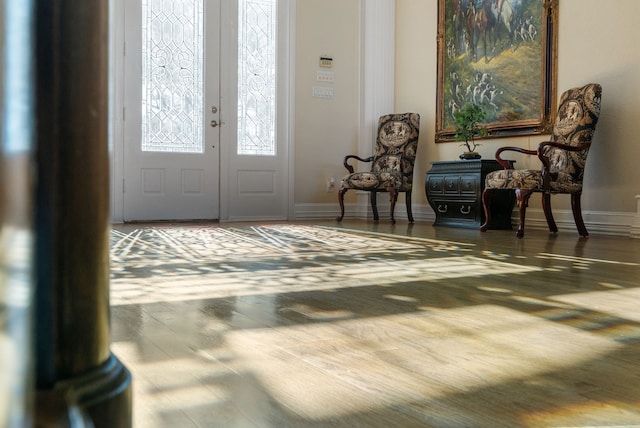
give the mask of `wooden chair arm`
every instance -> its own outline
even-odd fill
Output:
[[[364,159],[359,157],[360,156],[352,155],[346,155],[344,159],[343,164],[348,171],[352,174],[354,173],[354,167],[347,162],[351,159],[355,159],[362,162],[372,162],[375,158],[372,156],[368,158]]]
[[[511,161],[500,158],[501,153],[505,151],[513,151],[530,155],[535,155],[539,152],[535,151],[518,147],[506,146],[498,149],[495,154],[495,158],[500,165],[505,169],[512,169],[512,165],[509,162]]]

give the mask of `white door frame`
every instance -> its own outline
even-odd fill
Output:
[[[125,0],[110,0],[109,5],[109,132],[110,184],[110,206],[111,220],[114,224],[123,222],[124,214],[124,193],[123,189],[124,177],[124,59],[124,4]]]
[[[110,184],[111,219],[113,223],[122,223],[124,218],[124,109],[124,36],[125,31],[124,18],[125,0],[110,0],[109,75],[109,101],[110,109],[109,132]],[[288,219],[294,218],[294,147],[295,123],[294,119],[295,53],[295,8],[296,0],[278,0],[285,4],[278,9],[286,15],[278,19],[279,31],[282,37],[278,46],[279,51],[278,58],[281,72],[286,73],[286,78],[278,81],[287,83],[278,87],[278,98],[280,106],[278,110],[277,124],[281,138],[285,138],[288,158],[285,164],[288,186],[287,193]],[[224,220],[225,207],[228,202],[228,193],[224,189],[229,188],[229,179],[225,173],[224,166],[228,163],[223,150],[220,156],[221,167],[220,172],[220,218]]]

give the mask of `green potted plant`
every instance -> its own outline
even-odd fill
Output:
[[[465,142],[460,145],[466,148],[466,151],[460,155],[460,159],[478,159],[482,156],[475,150],[481,145],[475,142],[475,136],[484,136],[488,135],[487,129],[479,125],[485,119],[485,113],[480,106],[470,103],[465,105],[453,114],[455,122],[455,140]]]

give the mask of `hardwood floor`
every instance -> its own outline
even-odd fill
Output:
[[[572,230],[553,235],[541,230],[528,230],[524,239],[516,239],[514,231],[480,231],[416,225],[346,221],[341,224],[327,222],[252,224],[137,224],[113,225],[111,259],[112,351],[131,370],[134,380],[134,418],[136,427],[550,427],[640,426],[640,283],[640,239],[594,235],[585,240]]]

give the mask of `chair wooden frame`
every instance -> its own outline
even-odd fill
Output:
[[[366,158],[355,155],[346,155],[342,163],[348,172],[342,180],[338,194],[340,214],[335,220],[341,222],[344,216],[344,195],[350,189],[370,192],[370,198],[374,221],[378,222],[379,218],[377,206],[377,193],[386,191],[389,195],[391,223],[395,224],[395,208],[399,193],[404,192],[406,196],[407,217],[410,223],[414,222],[411,205],[411,193],[413,185],[413,174],[419,138],[420,122],[420,115],[416,113],[398,113],[384,115],[379,118],[378,123],[374,154]],[[350,162],[354,160],[371,164],[370,170],[355,172],[355,168]]]
[[[530,197],[535,192],[542,193],[542,205],[546,221],[550,231],[554,234],[559,230],[552,215],[551,194],[570,194],[573,217],[579,234],[583,237],[589,236],[584,222],[581,211],[581,198],[584,172],[587,158],[600,113],[602,86],[597,83],[590,83],[583,86],[569,89],[562,94],[556,114],[550,141],[544,141],[538,145],[537,150],[533,150],[510,146],[498,148],[494,157],[504,169],[492,172],[485,177],[486,184],[482,196],[483,207],[485,214],[485,222],[479,230],[486,231],[491,217],[490,204],[491,195],[496,191],[515,191],[519,213],[519,226],[516,234],[521,239],[524,235],[526,211]],[[541,169],[526,169],[516,170],[501,156],[504,151],[512,151],[527,155],[536,155],[542,164]]]
[[[501,154],[506,151],[512,151],[528,155],[536,155],[542,163],[542,188],[539,190],[515,189],[517,204],[519,211],[519,225],[516,233],[517,237],[522,238],[524,234],[526,211],[530,197],[536,192],[542,193],[542,206],[548,226],[550,232],[557,233],[558,229],[552,213],[550,198],[552,193],[560,193],[552,190],[549,185],[550,181],[550,161],[544,154],[543,148],[547,146],[551,146],[569,151],[580,151],[588,149],[592,143],[583,143],[574,146],[556,142],[547,141],[540,143],[537,150],[530,150],[522,148],[509,146],[500,148],[496,151],[495,158],[502,165],[504,169],[512,169],[508,160],[502,159]],[[580,235],[584,237],[588,236],[588,232],[584,223],[581,210],[581,191],[571,193],[571,202],[574,221]],[[484,232],[488,230],[491,215],[490,208],[490,200],[494,191],[514,191],[511,189],[492,189],[486,188],[483,192],[482,197],[483,207],[485,214],[485,221],[480,230]]]
[[[368,190],[370,193],[370,202],[375,222],[379,221],[379,215],[377,207],[377,193],[384,192],[389,192],[390,208],[390,219],[393,224],[397,223],[394,216],[395,206],[400,192],[393,187],[389,187],[386,189],[380,189]],[[351,158],[361,162],[369,163],[374,161],[375,157],[373,156],[364,159],[355,155],[348,155],[344,157],[343,165],[351,175],[355,172],[354,167],[348,163]],[[344,216],[344,195],[350,188],[340,188],[338,192],[338,197],[340,209],[340,216],[336,217],[336,221],[341,222]],[[412,190],[404,191],[405,195],[406,209],[409,223],[414,223],[414,217],[413,219],[411,198]]]

